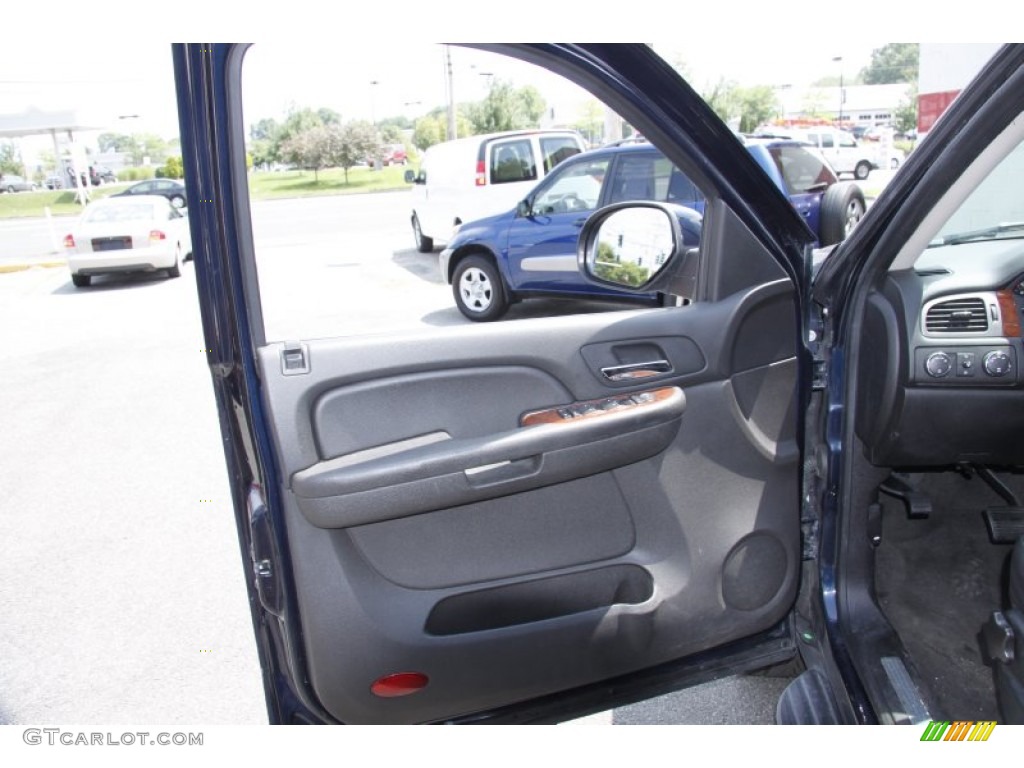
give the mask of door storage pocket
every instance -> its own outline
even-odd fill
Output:
[[[442,600],[430,611],[425,628],[428,634],[442,636],[489,630],[551,619],[620,604],[639,604],[649,599],[653,593],[653,581],[648,571],[636,565],[618,565],[455,595]]]

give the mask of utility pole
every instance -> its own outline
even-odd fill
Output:
[[[843,107],[845,100],[845,95],[843,77],[843,65],[842,67],[843,58],[840,56],[832,58],[833,62],[838,62],[840,71],[839,90],[838,128],[842,129],[843,117]]]
[[[445,50],[446,72],[446,79],[448,102],[448,121],[447,134],[448,140],[453,140],[457,138],[456,110],[453,83],[453,72],[451,58],[450,45],[445,44]]]

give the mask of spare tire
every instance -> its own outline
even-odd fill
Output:
[[[850,182],[840,182],[829,187],[822,199],[819,220],[819,243],[822,247],[835,244],[846,238],[863,216],[866,210],[866,205],[863,193],[857,184]]]

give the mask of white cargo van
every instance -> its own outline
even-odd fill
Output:
[[[479,135],[433,145],[424,154],[418,172],[406,171],[405,180],[413,184],[411,221],[417,249],[428,253],[437,244],[446,243],[457,226],[465,222],[510,210],[561,161],[586,149],[583,140],[576,132],[563,130],[531,130]]]
[[[852,134],[845,131],[824,127],[791,132],[791,137],[812,144],[818,148],[838,174],[849,173],[859,180],[863,180],[867,178],[871,170],[880,167],[877,149],[860,144]],[[886,168],[890,163],[886,162]]]

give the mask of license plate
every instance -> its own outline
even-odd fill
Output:
[[[129,237],[107,237],[103,238],[94,238],[92,241],[92,247],[93,251],[103,251],[129,249],[132,247],[132,239]]]

